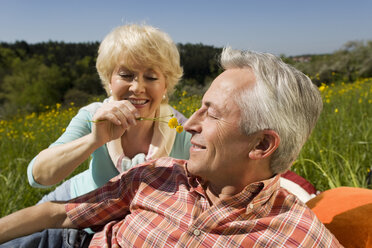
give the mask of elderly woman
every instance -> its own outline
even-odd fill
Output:
[[[61,200],[68,200],[86,193],[101,186],[120,172],[126,170],[143,161],[166,156],[184,159],[189,158],[190,134],[183,132],[179,133],[168,127],[169,116],[175,115],[181,123],[184,117],[167,104],[168,96],[182,75],[182,71],[179,54],[176,46],[167,34],[153,27],[144,25],[124,25],[116,28],[104,38],[99,48],[96,66],[103,85],[110,97],[102,103],[96,102],[82,108],[71,121],[63,135],[48,148],[39,153],[30,163],[27,171],[30,184],[34,187],[47,187],[58,183],[70,175],[80,164],[91,156],[89,169],[69,179],[48,195],[40,201]]]

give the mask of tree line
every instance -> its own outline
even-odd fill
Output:
[[[96,59],[99,42],[73,43],[55,42],[51,41],[33,44],[29,44],[24,41],[17,41],[13,43],[0,42],[0,119],[19,111],[42,111],[46,105],[53,105],[57,103],[68,103],[73,102],[77,105],[84,105],[97,96],[103,97],[105,93],[95,68]],[[292,57],[281,56],[284,61],[293,65],[310,76],[316,84],[344,81],[351,82],[360,77],[372,77],[372,41],[365,42],[353,41],[346,44],[340,49],[332,54],[312,55],[304,55]],[[199,44],[188,44],[177,44],[181,58],[181,64],[184,70],[184,75],[181,81],[176,87],[176,91],[186,91],[190,94],[202,94],[216,75],[220,73],[221,69],[218,63],[218,57],[221,52],[222,48]]]
[[[365,78],[372,77],[372,41],[350,41],[345,44],[338,50],[331,54],[311,55],[305,55],[293,57],[284,57],[283,60],[291,64],[308,75],[318,86],[322,83],[327,84],[341,82],[350,83],[359,78]]]

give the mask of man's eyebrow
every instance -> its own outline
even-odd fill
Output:
[[[220,110],[217,105],[216,106],[213,102],[207,101],[205,101],[204,104],[206,107],[211,108],[218,114],[220,114]]]
[[[203,105],[207,107],[209,107],[213,104],[212,103],[208,101],[203,101],[202,99],[201,104],[202,107]]]

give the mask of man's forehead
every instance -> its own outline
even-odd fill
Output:
[[[248,87],[250,88],[254,86],[256,80],[253,72],[251,68],[248,67],[244,68],[229,69],[220,74],[212,83],[210,87],[205,94],[206,99],[211,95],[217,95],[222,98],[225,97],[233,97],[240,91],[245,89]]]

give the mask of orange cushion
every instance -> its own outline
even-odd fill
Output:
[[[332,232],[342,245],[346,247],[372,247],[372,190],[362,188],[342,187],[337,188],[325,191],[320,194],[306,203],[313,211],[326,227]]]

